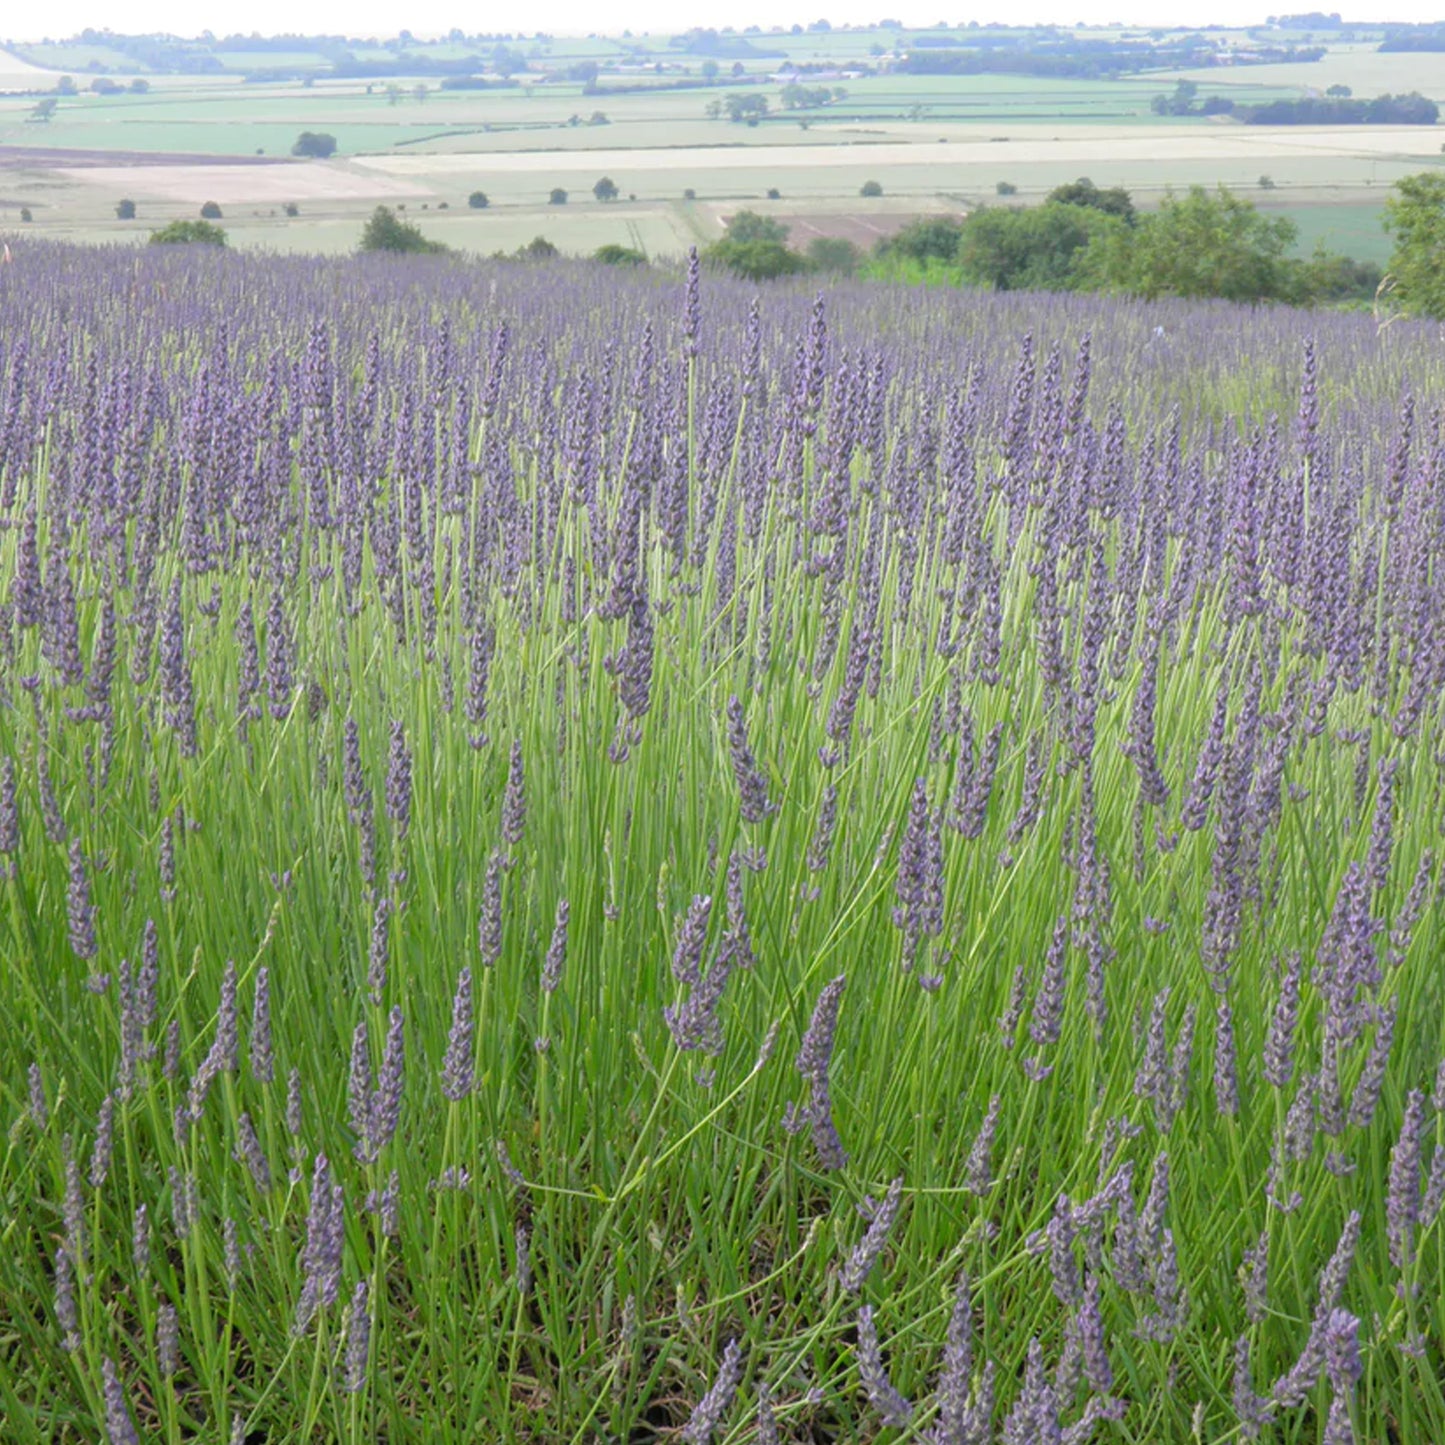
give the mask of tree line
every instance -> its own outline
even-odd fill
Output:
[[[981,207],[964,217],[921,217],[865,254],[845,239],[816,237],[803,252],[788,247],[788,229],[774,219],[743,210],[728,223],[726,235],[705,254],[709,264],[754,281],[811,270],[840,271],[880,280],[1004,290],[1095,291],[1154,298],[1171,296],[1312,305],[1366,302],[1374,297],[1384,275],[1378,266],[1321,250],[1306,259],[1291,255],[1298,233],[1292,220],[1264,215],[1250,201],[1221,186],[1212,192],[1198,186],[1167,196],[1155,211],[1140,214],[1124,187],[1100,188],[1086,177],[1052,191],[1041,206]]]

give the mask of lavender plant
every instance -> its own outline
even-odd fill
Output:
[[[1438,838],[1445,813],[1445,363],[1433,330],[1331,316],[1081,297],[772,288],[767,297],[691,268],[598,279],[587,267],[113,253],[27,241],[0,278],[0,1076],[12,1149],[0,1155],[10,1243],[0,1254],[0,1431],[41,1439],[384,1439],[870,1438],[901,1427],[929,1440],[1443,1439],[1445,1092]]]

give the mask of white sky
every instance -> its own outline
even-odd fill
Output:
[[[999,20],[1021,23],[1217,24],[1239,27],[1261,23],[1268,14],[1334,9],[1340,0],[1099,0],[950,0],[794,0],[785,8],[764,0],[692,0],[684,6],[673,0],[535,0],[523,6],[478,6],[474,0],[207,0],[49,0],[45,5],[0,6],[0,37],[14,41],[63,38],[88,27],[131,33],[162,31],[191,37],[208,28],[215,33],[390,35],[404,26],[420,37],[459,27],[469,33],[542,30],[557,33],[674,32],[689,25],[805,23],[824,16],[835,24],[864,23],[891,16],[911,25]],[[1342,10],[1347,19],[1433,21],[1441,19],[1441,0],[1386,0],[1379,15]]]

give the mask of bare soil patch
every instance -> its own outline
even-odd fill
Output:
[[[915,219],[915,214],[889,213],[866,215],[855,213],[824,213],[811,212],[794,214],[782,213],[769,215],[790,229],[789,243],[796,247],[821,237],[846,239],[866,250],[879,240],[895,235]]]

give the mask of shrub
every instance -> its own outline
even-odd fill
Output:
[[[115,214],[119,220],[132,220],[136,218],[136,205],[134,201],[129,199],[123,199],[115,206]]]
[[[1276,184],[1268,174],[1262,174],[1258,180],[1258,188],[1265,190],[1271,190],[1276,188]]]
[[[301,133],[291,150],[292,156],[322,159],[328,158],[337,151],[337,142],[331,134],[306,131]]]
[[[22,223],[30,223],[34,220],[31,210],[27,207],[22,207],[20,211],[20,219]]]
[[[563,188],[558,187],[551,190],[548,203],[555,206],[567,204],[568,199],[568,192]]]
[[[296,203],[292,202],[284,205],[283,209],[285,216],[292,218],[299,216],[299,207]]]
[[[964,222],[956,218],[943,216],[917,218],[895,235],[881,240],[875,247],[876,254],[883,256],[901,256],[925,264],[931,260],[952,262],[956,256]]]
[[[726,223],[727,240],[742,243],[758,241],[785,243],[789,234],[789,228],[776,220],[747,209],[735,213]]]
[[[152,233],[149,238],[149,244],[201,244],[222,247],[227,245],[226,233],[222,228],[204,220],[187,220],[174,220],[166,226]]]
[[[1057,187],[1047,195],[1046,203],[1083,206],[1117,217],[1130,225],[1134,224],[1136,217],[1131,195],[1126,189],[1119,187],[1100,189],[1086,176],[1074,182]]]
[[[639,250],[614,243],[608,243],[598,248],[593,254],[593,259],[607,265],[628,266],[636,266],[645,265],[647,259],[644,253]]]
[[[214,201],[207,201],[200,209],[200,215],[202,219],[212,221],[222,219],[222,211],[218,203]]]
[[[393,212],[384,205],[378,205],[364,227],[359,245],[361,252],[375,253],[380,252],[399,254],[443,254],[448,249],[439,242],[429,239],[414,225],[399,220]]]
[[[696,192],[694,188],[689,187],[684,190],[683,195],[683,199],[689,201],[696,201]]]
[[[806,255],[809,262],[816,270],[851,275],[856,271],[861,260],[861,253],[857,245],[848,238],[821,236],[815,238],[808,243]]]
[[[881,197],[883,193],[883,186],[876,180],[868,180],[860,187],[860,196],[870,198]]]
[[[999,196],[1011,196],[1017,194],[1017,186],[1009,181],[998,181],[995,188],[996,192]]]
[[[781,191],[777,188],[769,188],[766,192],[766,199],[773,200],[781,199]]]
[[[709,264],[747,280],[760,281],[798,273],[807,269],[808,264],[804,257],[790,250],[780,241],[762,239],[741,241],[729,236],[708,249],[704,258]]]
[[[468,206],[473,209],[486,209],[489,205],[489,199],[486,193],[480,190],[476,190],[471,193],[468,198]]]

